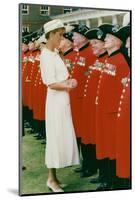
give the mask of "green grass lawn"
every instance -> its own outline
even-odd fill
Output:
[[[37,194],[50,193],[52,192],[47,188],[46,184],[47,176],[47,169],[44,163],[45,163],[45,145],[41,145],[41,140],[36,140],[33,134],[29,134],[25,131],[26,133],[22,141],[22,165],[26,167],[26,170],[22,171],[21,180],[21,194],[34,194],[39,193]],[[84,178],[80,178],[80,177],[79,173],[74,173],[74,168],[78,167],[79,166],[75,166],[73,167],[69,167],[57,170],[57,174],[59,179],[62,183],[65,183],[69,185],[63,190],[66,192],[89,191],[94,190],[96,189],[98,185],[96,184],[90,184],[89,182],[90,178],[94,178],[92,177]]]

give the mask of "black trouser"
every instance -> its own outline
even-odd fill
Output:
[[[79,154],[80,156],[81,148],[81,138],[77,137],[77,143]]]
[[[109,164],[109,159],[107,158],[103,158],[105,159],[97,160],[97,164],[99,171],[99,181],[102,182],[107,182],[108,178],[108,174]]]
[[[113,188],[116,189],[130,189],[131,187],[131,182],[130,178],[122,178],[116,177],[115,181],[113,183]]]
[[[107,183],[107,187],[110,187],[111,188],[116,177],[116,160],[114,159],[115,160],[111,160],[108,158],[104,158],[106,159],[98,160],[99,176],[100,182],[105,183],[103,182]]]
[[[46,134],[45,125],[45,120],[40,120],[34,119],[33,122],[33,126],[36,133],[39,133],[37,134],[43,138],[46,138]]]
[[[28,107],[24,106],[22,108],[22,136],[26,135],[25,134],[24,126],[26,118],[27,118],[27,108]]]
[[[96,146],[93,144],[86,144],[88,145],[81,143],[82,159],[82,167],[84,171],[86,170],[91,171],[92,171],[92,172],[97,170],[97,166],[96,153]]]

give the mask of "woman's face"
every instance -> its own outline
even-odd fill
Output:
[[[93,53],[98,56],[99,55],[101,54],[104,49],[104,42],[100,40],[96,39],[92,39],[90,42],[92,47]]]
[[[52,33],[54,32],[51,33],[50,38],[55,48],[58,48],[62,39],[63,39],[63,35],[65,31],[65,29],[61,28],[63,29],[60,29],[56,32]]]

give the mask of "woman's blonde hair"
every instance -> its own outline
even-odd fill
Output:
[[[65,30],[64,26],[63,28],[59,28],[49,32],[46,34],[45,33],[45,38],[48,39],[49,39],[50,33],[55,33],[62,29],[63,30]]]

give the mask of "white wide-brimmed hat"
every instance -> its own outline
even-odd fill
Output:
[[[60,19],[57,19],[50,21],[44,24],[44,29],[45,35],[50,32],[56,29],[61,28],[65,28],[64,24],[63,23]]]
[[[53,20],[48,22],[44,24],[44,29],[45,35],[51,31],[52,31],[59,28],[65,28],[65,32],[67,32],[71,31],[74,27],[71,25],[64,25],[62,21],[59,19],[55,19]]]

